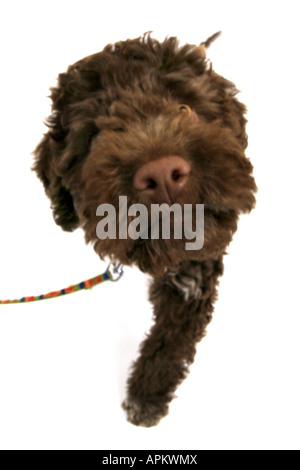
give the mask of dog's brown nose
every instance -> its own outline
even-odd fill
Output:
[[[153,202],[158,203],[165,203],[172,204],[180,193],[187,182],[191,169],[189,163],[179,156],[168,156],[151,161],[141,166],[135,173],[133,184],[136,189],[148,195]]]

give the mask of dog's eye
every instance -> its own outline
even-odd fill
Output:
[[[184,113],[191,114],[192,114],[192,110],[191,109],[188,105],[184,104],[182,104],[178,105],[178,107],[179,111]]]

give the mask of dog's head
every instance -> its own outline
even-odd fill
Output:
[[[53,112],[48,121],[49,130],[35,151],[36,158],[34,168],[40,178],[51,201],[55,220],[64,230],[72,230],[81,225],[85,231],[87,241],[93,242],[97,253],[128,264],[135,263],[143,270],[158,276],[167,268],[173,269],[182,261],[189,259],[199,260],[221,254],[229,243],[236,228],[239,214],[250,211],[255,203],[254,193],[256,188],[252,173],[252,166],[244,153],[247,145],[245,107],[236,98],[237,90],[233,84],[215,73],[206,58],[205,47],[210,40],[200,46],[186,45],[180,48],[176,38],[169,38],[161,43],[146,35],[140,38],[109,45],[101,52],[83,59],[68,68],[67,72],[59,75],[57,87],[52,89]],[[95,231],[100,218],[96,214],[98,205],[110,203],[118,211],[120,195],[127,196],[128,204],[141,203],[148,207],[153,203],[205,204],[205,236],[203,249],[196,251],[185,251],[185,240],[115,239],[100,240]]]

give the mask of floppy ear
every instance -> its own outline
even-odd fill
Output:
[[[44,185],[45,191],[50,200],[55,222],[67,231],[72,231],[79,226],[79,219],[74,206],[74,195],[80,194],[80,178],[82,165],[89,151],[90,143],[92,139],[99,131],[94,119],[98,112],[85,103],[90,87],[94,85],[89,75],[82,73],[79,69],[84,69],[85,61],[83,60],[68,68],[67,72],[59,75],[57,87],[51,89],[52,113],[45,123],[50,128],[34,151],[35,160],[33,169]]]
[[[245,117],[247,110],[246,106],[237,100],[236,96],[239,92],[234,83],[217,74],[212,68],[212,65],[208,71],[210,75],[217,91],[217,93],[214,97],[214,102],[219,104],[221,112],[221,117],[226,127],[230,127],[233,131],[238,139],[241,146],[244,151],[248,144],[248,140],[246,132],[246,125],[247,121]],[[199,50],[203,57],[206,57],[206,51],[215,40],[221,35],[221,31],[219,31],[200,44]]]
[[[49,131],[44,137],[34,152],[35,156],[35,162],[33,169],[44,185],[45,191],[51,202],[51,208],[53,211],[53,216],[55,221],[63,230],[72,231],[78,227],[79,221],[74,208],[72,196],[62,183],[62,178],[56,174],[53,163],[57,159],[58,149],[55,149],[56,143],[53,139]]]

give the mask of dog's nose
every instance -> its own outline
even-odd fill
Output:
[[[167,156],[149,162],[141,166],[135,173],[133,184],[136,189],[148,195],[153,202],[158,203],[165,203],[172,204],[180,193],[187,182],[191,169],[190,164],[182,158],[178,156]]]

